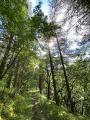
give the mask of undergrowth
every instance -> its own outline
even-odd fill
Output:
[[[38,104],[34,103],[37,105],[36,108],[38,113],[38,117],[39,119],[37,120],[44,120],[46,117],[50,119],[51,120],[88,120],[90,119],[84,116],[74,114],[70,113],[68,109],[66,107],[62,106],[57,106],[54,101],[50,100],[46,100],[48,99],[44,96],[42,95],[40,95],[38,91],[27,91],[22,94],[16,94],[14,98],[12,100],[8,95],[8,99],[5,100],[7,100],[5,104],[3,104],[2,100],[0,103],[0,120],[32,120],[33,116],[33,112],[32,109],[34,105],[32,103],[32,94],[35,93],[35,95],[36,95]],[[43,113],[41,111],[42,109]],[[40,108],[41,106],[41,110]]]
[[[0,111],[1,117],[0,115],[0,120],[31,120],[32,118],[32,94],[29,90],[29,92],[26,92],[22,94],[24,95],[18,94],[17,93],[14,99],[9,99],[8,97],[8,100],[6,104],[4,105],[1,101],[0,104],[1,110]]]
[[[49,119],[50,117],[50,120],[90,120],[90,119],[84,116],[79,115],[75,115],[69,112],[69,111],[66,107],[62,106],[57,106],[54,101],[50,100],[47,100],[45,96],[41,95],[38,93],[36,93],[36,95],[39,100],[42,107],[45,112],[46,116],[47,114]]]

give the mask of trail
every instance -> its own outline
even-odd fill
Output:
[[[34,92],[32,95],[32,97],[33,109],[32,107],[33,116],[32,120],[43,120],[41,119],[46,120],[51,120],[46,116],[45,112],[41,106]]]

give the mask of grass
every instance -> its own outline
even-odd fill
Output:
[[[36,94],[38,99],[39,99],[41,105],[44,110],[46,115],[49,115],[47,116],[51,119],[49,120],[90,120],[90,118],[85,117],[80,115],[75,115],[71,113],[69,113],[69,111],[66,107],[62,106],[57,106],[54,101],[50,100],[47,100],[46,97],[37,93],[38,94]]]
[[[0,111],[1,117],[0,115],[0,120],[32,120],[33,116],[33,112],[32,110],[33,106],[32,101],[32,95],[34,92],[37,98],[37,101],[35,103],[37,102],[37,106],[36,107],[38,116],[38,120],[45,120],[45,116],[51,120],[89,120],[89,118],[79,115],[75,115],[69,112],[69,111],[66,107],[62,106],[57,106],[54,101],[50,100],[47,100],[45,96],[39,94],[39,91],[34,91],[34,90],[32,91],[28,91],[23,93],[23,95],[17,94],[16,95],[14,99],[12,100],[8,98],[8,100],[6,104],[5,103],[5,107],[1,102],[0,105],[0,109],[1,107]],[[41,111],[42,109],[43,113]],[[41,110],[40,108],[41,105]]]
[[[32,102],[32,92],[30,91],[28,92],[26,92],[22,95],[18,94],[16,95],[14,100],[9,99],[11,100],[10,101],[9,100],[5,106],[1,105],[1,115],[0,120],[32,120],[32,105],[33,107]]]

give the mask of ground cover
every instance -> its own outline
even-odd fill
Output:
[[[27,91],[22,94],[23,95],[19,94],[16,94],[15,98],[11,100],[10,98],[5,105],[0,103],[0,108],[1,106],[0,113],[1,115],[0,120],[88,120],[90,119],[86,117],[75,113],[75,114],[70,113],[70,111],[64,106],[57,106],[54,101],[50,100],[46,100],[48,99],[43,95],[41,95],[40,96],[39,91],[32,90],[34,91]]]

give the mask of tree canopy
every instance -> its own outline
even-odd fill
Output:
[[[1,0],[0,12],[0,24],[1,28],[0,29],[0,108],[1,106],[0,115],[0,119],[2,120],[6,119],[9,120],[13,119],[18,120],[31,119],[47,119],[60,120],[62,117],[62,120],[89,120],[90,114],[90,53],[90,26],[89,22],[90,14],[90,5],[89,0],[49,0],[49,12],[47,17],[42,10],[42,3],[40,0],[38,3],[32,10],[32,5],[28,3],[28,0]],[[45,112],[49,115],[43,118],[40,112],[37,112],[38,107],[45,116]],[[29,109],[34,115],[28,114],[28,113]],[[36,106],[35,101],[40,102]],[[39,114],[34,118],[36,112]]]

